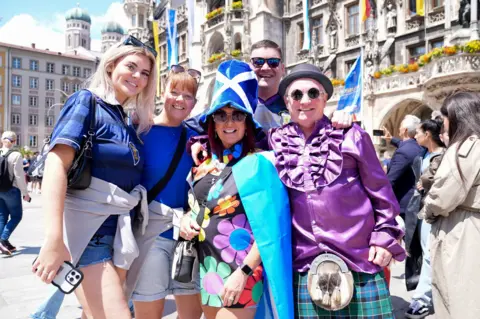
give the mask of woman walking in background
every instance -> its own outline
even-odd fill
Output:
[[[431,243],[432,287],[434,308],[436,317],[441,318],[454,318],[471,319],[478,318],[480,311],[480,295],[477,290],[480,285],[480,277],[478,273],[480,266],[480,258],[475,249],[480,241],[480,127],[480,94],[471,92],[459,92],[447,98],[444,102],[441,109],[442,115],[446,115],[445,128],[448,128],[449,144],[441,163],[435,175],[433,184],[425,199],[422,214],[427,222],[431,223]]]

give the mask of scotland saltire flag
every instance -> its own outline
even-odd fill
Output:
[[[178,64],[178,43],[177,38],[178,34],[177,29],[177,21],[176,10],[172,9],[167,9],[167,47],[168,56],[167,54],[168,62],[167,60],[169,69],[173,65]]]
[[[303,17],[304,23],[303,21],[304,29],[304,37],[302,50],[307,50],[309,51],[311,47],[310,27],[309,16],[309,7],[308,0],[303,0]]]
[[[345,81],[344,91],[338,103],[337,110],[342,110],[348,113],[353,115],[354,121],[361,120],[362,98],[362,91],[363,87],[362,82],[363,75],[362,58],[363,55],[360,55],[355,62],[348,74]]]

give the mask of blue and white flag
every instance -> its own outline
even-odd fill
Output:
[[[310,50],[311,46],[310,28],[309,13],[309,5],[308,0],[303,0],[303,17],[304,23],[303,21],[304,29],[304,38],[302,50]]]
[[[362,82],[363,75],[362,56],[364,55],[360,55],[355,62],[348,74],[345,80],[345,84],[343,94],[342,94],[338,103],[337,110],[342,110],[348,113],[353,115],[355,121],[359,120],[361,119],[362,99],[362,91],[363,87]]]
[[[176,10],[172,9],[167,9],[167,47],[168,56],[167,54],[168,62],[167,60],[169,69],[173,65],[178,64],[178,42],[177,38],[178,34],[177,29],[177,19]]]

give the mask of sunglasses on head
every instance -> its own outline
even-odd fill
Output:
[[[219,123],[226,123],[229,119],[233,122],[244,122],[247,116],[247,114],[243,112],[239,111],[232,111],[231,115],[222,110],[220,110],[213,113],[213,118],[214,122]]]
[[[270,68],[276,68],[280,65],[281,59],[279,58],[264,58],[256,57],[251,59],[252,63],[255,68],[262,68],[265,63],[267,63]]]
[[[307,92],[308,97],[311,99],[316,99],[321,95],[325,94],[325,92],[321,91],[316,88],[310,88]],[[301,101],[305,93],[298,89],[295,89],[291,94],[292,99],[296,101]]]
[[[187,70],[183,67],[179,65],[172,65],[171,68],[171,72],[176,73],[181,73],[186,72],[193,78],[198,81],[200,80],[201,76],[201,72],[195,69],[187,69]]]
[[[132,46],[144,48],[148,50],[153,54],[155,58],[157,57],[157,53],[154,48],[151,47],[142,42],[138,39],[133,36],[129,36],[124,40],[122,44],[125,45],[130,45]]]

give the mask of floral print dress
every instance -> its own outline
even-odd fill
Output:
[[[231,171],[221,176],[225,164],[220,163],[216,158],[211,158],[192,171],[193,187],[189,194],[189,204],[192,211],[192,218],[196,219],[201,206],[205,206],[204,217],[199,236],[199,256],[202,304],[206,306],[223,307],[221,295],[224,285],[231,274],[242,265],[254,242],[254,238]],[[237,304],[233,305],[229,308],[240,308],[255,307],[261,298],[263,290],[263,269],[260,264],[249,278]],[[229,160],[224,157],[224,162]],[[228,166],[226,170],[232,170]]]

